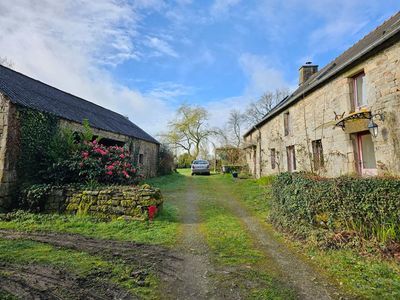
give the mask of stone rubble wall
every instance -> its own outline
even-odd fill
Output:
[[[162,207],[163,199],[160,190],[157,188],[152,188],[146,184],[140,187],[112,187],[101,190],[67,190],[65,193],[66,198],[65,202],[66,206],[65,211],[73,214],[82,215],[91,215],[103,218],[113,218],[134,219],[145,220],[148,216],[148,207],[153,206]]]

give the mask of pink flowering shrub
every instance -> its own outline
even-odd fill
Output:
[[[105,146],[100,144],[95,140],[92,142],[83,142],[81,149],[76,152],[72,159],[74,167],[78,172],[78,176],[82,179],[88,181],[95,181],[101,183],[130,184],[136,183],[140,177],[138,170],[134,165],[129,150],[123,147],[115,146]]]

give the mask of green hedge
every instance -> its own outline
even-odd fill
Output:
[[[282,173],[276,177],[272,185],[272,194],[270,219],[275,224],[293,232],[301,234],[308,229],[318,227],[324,227],[333,231],[350,230],[357,232],[366,238],[376,238],[384,243],[390,240],[400,241],[400,179],[392,178],[376,178],[342,177],[331,179],[322,178],[304,173]]]

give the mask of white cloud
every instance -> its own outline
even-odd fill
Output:
[[[157,37],[148,37],[146,43],[145,43],[148,47],[152,48],[155,52],[154,55],[158,56],[163,55],[167,55],[176,58],[179,56],[177,52],[172,48],[168,42]]]
[[[215,0],[212,5],[210,9],[211,13],[211,15],[218,16],[216,15],[221,15],[227,13],[230,9],[238,4],[239,4],[240,0]]]
[[[171,82],[161,82],[163,83],[158,83],[156,86],[146,93],[147,96],[158,99],[162,99],[171,102],[175,102],[174,100],[182,96],[187,96],[193,94],[194,90],[194,88],[190,87],[184,85]]]
[[[135,40],[140,36],[137,28],[140,17],[138,10],[142,8],[151,9],[159,9],[163,5],[163,1],[137,1],[134,6],[124,2],[110,0],[56,1],[48,0],[39,2],[26,0],[15,0],[11,5],[4,1],[0,1],[0,56],[7,57],[15,63],[15,68],[19,71],[54,86],[126,115],[134,122],[148,132],[154,134],[163,128],[173,113],[173,109],[160,95],[145,95],[135,89],[131,89],[116,82],[103,65],[116,65],[130,59],[139,59],[141,54],[136,50]],[[164,112],[155,114],[155,110]]]
[[[272,91],[279,88],[288,87],[289,85],[285,80],[282,71],[276,68],[271,66],[271,64],[266,57],[256,55],[248,53],[245,53],[240,56],[239,62],[241,67],[248,80],[246,88],[244,92],[245,95],[254,96],[259,96],[263,93],[267,91]]]
[[[231,110],[235,109],[243,112],[251,102],[258,99],[264,92],[271,91],[281,88],[288,88],[292,90],[296,87],[285,80],[282,72],[276,68],[272,67],[270,62],[266,57],[244,52],[239,58],[239,63],[247,79],[247,81],[241,95],[236,96],[209,102],[206,107],[210,113],[210,124],[222,128],[225,124]]]

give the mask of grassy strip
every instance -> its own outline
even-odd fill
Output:
[[[172,245],[176,242],[176,233],[178,225],[176,216],[177,212],[175,208],[166,204],[159,216],[152,222],[115,220],[108,222],[98,220],[89,216],[58,215],[54,214],[49,215],[43,214],[35,214],[20,212],[16,214],[8,221],[7,216],[3,216],[3,220],[0,221],[0,229],[11,229],[23,231],[45,231],[60,232],[80,234],[86,236],[103,239],[111,239],[155,244]]]
[[[376,258],[366,258],[351,250],[318,250],[313,247],[306,246],[307,255],[320,267],[324,269],[351,293],[359,297],[371,299],[400,299],[400,266],[394,262],[386,261],[382,261]],[[304,248],[304,244],[299,244],[296,246]]]
[[[212,202],[203,201],[201,204],[202,219],[204,220],[200,227],[203,233],[205,234],[207,242],[216,256],[218,263],[228,265],[254,264],[262,260],[263,256],[261,252],[253,249],[252,242],[249,236],[243,229],[242,224],[238,221],[236,217],[231,214],[224,208]]]
[[[295,298],[294,293],[268,273],[260,270],[262,265],[264,270],[268,268],[263,254],[254,248],[251,238],[246,231],[242,223],[224,207],[208,199],[200,202],[200,207],[201,215],[203,220],[200,228],[205,237],[207,243],[212,251],[216,263],[223,266],[235,267],[236,271],[225,274],[220,274],[216,281],[233,283],[239,287],[243,294],[250,299],[290,299]]]
[[[130,275],[134,270],[130,267],[117,262],[111,263],[103,260],[99,257],[82,252],[70,250],[58,249],[47,244],[23,240],[4,240],[0,239],[0,261],[21,264],[33,263],[53,266],[64,269],[80,276],[84,277],[101,273],[103,278],[104,274],[108,274],[110,281],[138,296],[145,296],[151,298],[155,297],[155,287],[157,284],[155,276],[151,275],[146,278],[146,287],[138,286],[134,279]]]
[[[383,261],[377,257],[363,257],[355,251],[350,249],[332,250],[322,250],[315,247],[314,245],[298,241],[294,242],[288,238],[278,234],[282,241],[296,248],[307,255],[315,265],[326,273],[341,285],[350,293],[356,296],[365,298],[400,299],[400,265],[392,261]],[[269,205],[268,200],[270,196],[268,189],[269,177],[256,180],[252,179],[232,181],[228,176],[221,179],[231,186],[231,190],[236,194],[238,199],[254,212],[259,219],[265,221],[269,212]]]

